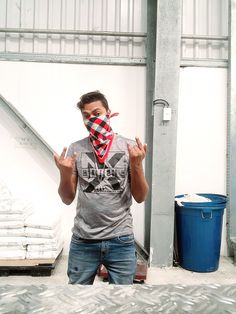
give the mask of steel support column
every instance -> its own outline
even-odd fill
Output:
[[[173,245],[174,223],[175,176],[177,128],[177,111],[179,88],[180,47],[181,43],[181,0],[158,0],[157,5],[156,52],[155,81],[153,111],[153,125],[152,186],[151,217],[150,252],[150,265],[159,267],[166,266],[171,266],[173,261]],[[163,121],[163,108],[169,106],[172,111],[172,117],[170,121]]]
[[[155,72],[156,43],[156,24],[157,4],[157,0],[147,0],[147,39],[146,78],[146,142],[148,146],[147,154],[145,160],[145,174],[149,183],[151,188],[152,174],[152,162],[153,130],[153,107],[152,109],[154,94]],[[150,187],[149,196],[145,203],[145,242],[144,244],[146,249],[149,251],[150,245],[150,233],[151,205],[152,191]]]
[[[236,48],[236,0],[229,1],[230,5],[229,12],[229,55],[228,84],[228,149],[227,182],[227,193],[229,198],[227,212],[227,218],[228,222],[227,227],[227,236],[230,253],[230,255],[234,255],[234,260],[236,263],[236,174],[236,109],[236,58],[235,54]]]

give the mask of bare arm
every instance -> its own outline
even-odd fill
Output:
[[[145,157],[147,148],[146,144],[142,145],[142,144],[138,138],[136,138],[136,141],[137,145],[136,145],[132,147],[132,146],[128,144],[128,148],[130,161],[131,175],[131,191],[132,195],[137,202],[140,203],[144,201],[148,195],[149,187],[145,177],[143,169],[142,162]]]
[[[73,172],[75,165],[76,158],[76,154],[75,154],[71,157],[65,157],[66,152],[67,148],[65,147],[61,155],[54,154],[54,158],[56,165],[58,168],[60,172],[60,182],[58,190],[58,192],[63,202],[64,203],[68,205],[72,203],[75,197],[76,193],[77,181],[77,177]]]

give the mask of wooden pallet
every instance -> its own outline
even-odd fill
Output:
[[[58,260],[61,255],[62,251],[59,254],[56,259],[34,259],[12,260],[0,260],[0,276],[21,275],[42,276],[51,276],[51,274],[55,267]]]

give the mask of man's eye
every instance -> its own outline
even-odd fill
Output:
[[[95,112],[95,116],[99,116],[100,114],[100,112]]]

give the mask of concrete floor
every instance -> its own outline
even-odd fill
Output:
[[[220,257],[220,263],[219,268],[217,271],[209,273],[199,273],[193,272],[183,269],[179,267],[163,268],[149,268],[148,270],[146,284],[155,285],[175,284],[190,285],[217,284],[223,285],[227,285],[236,284],[236,266],[234,266],[232,259],[227,257]],[[1,285],[36,285],[43,284],[51,286],[58,286],[67,285],[68,280],[66,275],[67,263],[67,256],[62,256],[58,260],[55,268],[52,272],[51,276],[41,277],[25,276],[12,276],[0,277],[0,281]],[[98,276],[94,284],[97,285],[105,284]]]

